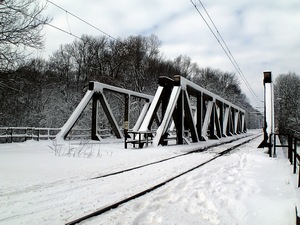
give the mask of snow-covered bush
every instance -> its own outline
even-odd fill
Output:
[[[100,145],[95,146],[97,145],[92,144],[87,140],[82,139],[79,143],[72,143],[71,141],[62,143],[59,143],[55,140],[53,140],[52,145],[49,145],[49,147],[53,152],[56,156],[65,156],[83,158],[87,158],[96,157],[101,158],[103,153],[101,152]]]

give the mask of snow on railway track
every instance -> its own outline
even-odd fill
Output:
[[[117,183],[119,180],[119,184],[126,180],[126,183],[130,183],[130,186],[127,186],[127,192],[121,200],[110,200],[103,206],[72,221],[65,224],[69,225],[76,224],[93,217],[98,216],[125,203],[149,193],[166,184],[216,159],[246,143],[259,136],[254,136],[243,138],[233,142],[220,145],[213,148],[203,153],[203,149],[197,154],[195,149],[192,154],[186,154],[168,160],[138,168],[138,169],[130,171],[126,171],[123,173],[119,173],[109,177],[99,178],[105,180],[105,183]],[[122,184],[115,188],[111,192],[106,195],[114,195],[114,193],[124,192]],[[130,194],[133,189],[134,193]]]
[[[185,152],[196,150],[196,146],[175,146],[172,148],[177,149],[182,148],[174,155],[183,154],[184,155],[165,161],[111,176],[94,179],[89,179],[96,176],[81,176],[49,182],[42,182],[37,185],[28,185],[21,188],[11,188],[7,190],[2,187],[0,190],[1,211],[0,220],[0,224],[60,224],[69,222],[75,220],[82,215],[92,214],[96,209],[114,204],[149,189],[159,185],[185,172],[218,156],[220,152],[244,141],[251,137],[246,137],[237,141],[209,149],[209,151],[198,154],[185,154]],[[64,173],[63,169],[67,170],[67,167],[62,167],[61,173]],[[56,173],[59,172],[56,168],[52,168]],[[81,161],[74,157],[73,161]],[[167,150],[161,149],[158,151],[167,151]],[[38,163],[32,160],[32,163]],[[147,162],[154,162],[152,160]],[[129,168],[127,166],[122,168]]]

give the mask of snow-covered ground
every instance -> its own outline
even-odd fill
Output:
[[[0,224],[63,224],[109,204],[151,187],[157,183],[209,159],[215,155],[222,148],[216,147],[204,153],[199,153],[177,158],[160,164],[145,167],[115,176],[91,180],[91,178],[124,169],[144,164],[183,153],[195,149],[196,145],[135,149],[129,148],[125,151],[123,143],[106,144],[84,143],[80,145],[66,142],[62,147],[50,141],[28,141],[24,143],[0,144]],[[280,149],[277,158],[270,158],[260,149],[256,148],[263,139],[257,138],[230,154],[219,158],[190,173],[185,175],[146,195],[136,199],[102,215],[81,224],[235,224],[285,225],[295,224],[295,208],[299,194],[295,183],[296,175],[292,175],[292,168]],[[209,141],[201,144],[205,146],[215,144],[215,141]]]

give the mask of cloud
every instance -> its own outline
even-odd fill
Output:
[[[236,72],[230,61],[190,1],[186,0],[169,1],[153,0],[149,1],[127,0],[115,0],[57,1],[53,1],[83,19],[116,38],[123,38],[133,35],[146,35],[155,34],[162,42],[161,50],[167,58],[172,59],[180,55],[185,55],[189,56],[202,67],[208,66],[230,72]],[[262,100],[263,96],[262,78],[264,70],[271,70],[274,76],[291,71],[300,74],[299,67],[300,52],[298,50],[300,46],[300,32],[298,32],[300,25],[300,7],[299,0],[255,0],[251,1],[229,0],[225,1],[212,0],[208,1],[202,1],[210,15],[227,44],[251,86]],[[52,24],[57,26],[78,36],[85,34],[96,35],[102,35],[102,33],[94,29],[63,11],[48,3],[47,14],[53,17]],[[75,38],[50,27],[46,27],[44,31],[47,37],[45,53],[50,54],[58,48],[59,44],[71,43]],[[258,105],[247,88],[243,83],[243,89],[253,104]],[[194,1],[203,15],[205,17],[205,13],[197,1]]]

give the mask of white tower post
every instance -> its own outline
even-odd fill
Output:
[[[260,145],[258,146],[261,147],[268,147],[269,149],[269,154],[271,158],[272,156],[273,145],[274,140],[272,137],[274,134],[274,100],[273,85],[271,72],[264,72],[264,78],[263,82],[264,86],[264,115],[265,119],[264,128],[264,139]],[[274,150],[274,157],[276,157],[276,153]]]

